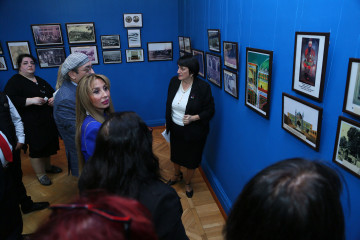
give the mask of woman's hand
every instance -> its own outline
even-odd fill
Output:
[[[187,125],[194,121],[196,121],[200,119],[199,115],[184,115],[183,121],[184,125]]]
[[[35,97],[31,98],[27,98],[26,101],[26,106],[33,105],[38,105],[40,106],[44,104],[45,103],[46,103],[45,99],[40,97]]]
[[[48,105],[52,107],[54,103],[54,98],[53,97],[49,99],[48,100]]]

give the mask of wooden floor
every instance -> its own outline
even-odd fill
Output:
[[[174,187],[180,197],[184,212],[182,218],[188,237],[192,240],[212,240],[223,239],[222,231],[225,221],[217,205],[210,192],[199,171],[200,170],[196,170],[192,183],[194,191],[194,195],[192,199],[186,198],[184,182],[179,183],[174,185]],[[51,186],[42,186],[37,180],[34,172],[30,164],[28,156],[23,154],[22,157],[23,181],[28,193],[34,201],[48,201],[52,204],[59,203],[66,203],[78,196],[77,183],[77,178],[72,176],[67,176],[67,166],[64,147],[61,141],[61,149],[56,156],[52,156],[52,163],[60,167],[64,170],[62,174],[48,174],[53,183]],[[172,168],[172,164],[169,160],[169,144],[165,141],[161,135],[163,128],[154,128],[153,134],[154,138],[153,148],[160,161],[161,174],[164,179],[169,179],[173,172]],[[23,215],[24,227],[23,234],[33,233],[44,220],[45,222],[51,211],[47,209]]]

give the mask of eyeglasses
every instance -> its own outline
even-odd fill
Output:
[[[90,66],[88,66],[81,70],[84,71],[86,73],[88,73],[93,69],[92,65]]]

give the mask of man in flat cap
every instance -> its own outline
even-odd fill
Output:
[[[76,98],[76,91],[77,85],[81,78],[94,72],[92,68],[92,64],[86,54],[80,53],[73,53],[68,56],[61,67],[61,75],[63,78],[63,82],[55,96],[54,103],[54,117],[59,132],[64,142],[68,162],[69,170],[73,176],[79,176],[78,160],[75,141],[76,125],[76,114],[75,110]]]

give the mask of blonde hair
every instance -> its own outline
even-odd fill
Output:
[[[97,79],[104,81],[110,92],[110,81],[106,76],[98,74],[92,74],[82,77],[78,84],[76,94],[76,137],[75,135],[79,167],[80,172],[84,164],[84,159],[83,155],[81,151],[81,130],[84,120],[88,114],[92,116],[95,120],[102,123],[106,120],[104,115],[108,115],[114,111],[112,101],[110,96],[110,103],[108,108],[106,108],[103,115],[94,107],[90,100],[90,94],[92,94],[91,85],[94,80]]]
[[[56,87],[55,85],[56,90],[57,90],[62,86],[64,79],[61,73],[61,69],[63,64],[62,63],[59,67],[57,77]]]

